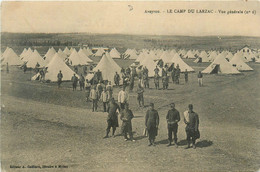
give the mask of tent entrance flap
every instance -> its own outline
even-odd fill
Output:
[[[209,73],[211,74],[215,74],[219,73],[220,69],[220,65],[218,64],[216,64],[212,66],[213,70]]]

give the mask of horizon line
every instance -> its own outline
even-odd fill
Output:
[[[5,33],[12,34],[78,34],[101,35],[121,35],[138,36],[174,36],[191,37],[255,37],[260,38],[260,36],[240,35],[187,35],[179,34],[181,35],[175,34],[164,34],[166,35],[158,34],[139,34],[121,33],[99,33],[81,32],[13,32],[3,31],[5,32],[1,32],[1,34]]]

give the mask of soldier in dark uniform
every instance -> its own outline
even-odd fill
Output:
[[[188,72],[186,68],[184,75],[185,79],[185,83],[188,83]]]
[[[122,133],[124,136],[125,141],[127,141],[128,140],[127,135],[128,133],[130,137],[130,140],[134,142],[132,130],[132,125],[131,121],[134,116],[132,112],[129,108],[129,106],[127,102],[125,105],[125,109],[121,111],[121,115],[120,118],[123,122],[122,123]]]
[[[180,116],[179,111],[175,109],[175,104],[173,103],[171,104],[171,108],[168,112],[166,117],[168,130],[168,138],[169,142],[168,146],[171,146],[172,140],[173,142],[172,137],[172,132],[174,135],[174,142],[176,147],[178,147],[177,142],[177,135],[178,127],[178,123],[180,120]]]
[[[155,74],[159,74],[159,70],[157,66],[156,67],[154,70]]]
[[[195,144],[196,140],[196,139],[200,138],[199,125],[199,119],[198,114],[193,111],[193,105],[191,104],[188,105],[189,110],[184,112],[184,122],[186,125],[186,129],[185,127],[187,138],[188,144],[187,148],[190,148],[191,139],[192,141],[192,146],[195,150],[196,146]]]
[[[78,78],[76,75],[77,74],[74,74],[71,79],[73,88],[73,91],[75,91],[77,86]]]
[[[172,71],[171,74],[173,84],[175,80],[175,74],[176,70],[174,66],[174,63],[173,65]]]
[[[120,77],[118,73],[116,72],[114,77],[114,81],[116,86],[119,86]]]
[[[82,73],[80,76],[79,82],[80,86],[80,89],[81,91],[84,90],[85,83],[85,79]]]
[[[158,89],[159,89],[159,77],[160,79],[159,74],[155,74],[154,78],[155,88]]]
[[[111,98],[111,99],[108,106],[108,112],[107,123],[108,125],[106,131],[106,136],[103,138],[107,138],[109,137],[108,135],[110,131],[111,127],[112,129],[112,134],[113,138],[116,130],[116,127],[119,127],[118,120],[119,105],[115,102],[114,98]]]
[[[141,85],[141,83],[138,83],[137,92],[138,96],[137,97],[138,102],[140,107],[144,106],[144,96],[143,98],[144,89]]]
[[[143,76],[144,84],[144,86],[145,88],[149,88],[149,80],[148,73],[145,72]]]
[[[179,84],[180,72],[181,72],[178,64],[176,67],[175,76],[175,80],[176,84]]]
[[[57,79],[58,83],[58,87],[59,89],[62,82],[63,75],[61,71],[61,69],[57,76],[58,80]]]
[[[157,110],[154,109],[154,105],[152,102],[150,105],[150,109],[146,112],[145,123],[146,128],[148,132],[149,146],[153,145],[155,146],[154,140],[155,142],[155,137],[157,136],[158,130],[159,120],[159,116]]]

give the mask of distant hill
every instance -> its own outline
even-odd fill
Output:
[[[223,49],[228,49],[234,51],[241,48],[245,45],[249,45],[251,48],[255,48],[260,49],[260,37],[253,37],[231,36],[220,36],[222,37],[214,36],[195,37],[185,36],[174,36],[164,35],[160,36],[148,35],[132,35],[110,34],[100,34],[78,33],[52,33],[48,34],[42,33],[1,33],[2,52],[6,46],[16,46],[20,47],[37,46],[59,46],[59,47],[85,45],[94,46],[115,47],[121,52],[125,51],[128,48],[134,48],[139,49],[146,48],[150,49],[155,48],[164,48],[169,49],[173,48],[178,49],[196,49],[200,50]]]

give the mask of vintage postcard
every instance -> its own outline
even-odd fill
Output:
[[[24,172],[31,171],[111,171],[121,172],[144,171],[186,171],[259,171],[260,153],[260,119],[259,115],[260,91],[259,83],[260,73],[260,1],[243,1],[65,1],[1,1],[1,172],[18,171]]]

